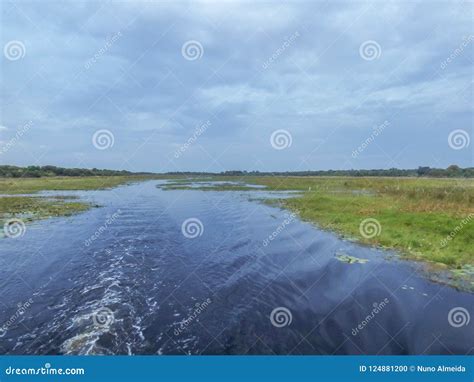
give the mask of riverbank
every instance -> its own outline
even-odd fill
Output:
[[[35,195],[40,192],[45,191],[97,190],[115,187],[125,184],[154,178],[151,176],[141,176],[128,175],[126,176],[103,176],[81,177],[52,177],[30,178],[0,178],[0,202],[0,223],[2,227],[6,220],[17,218],[25,222],[41,219],[62,216],[66,216],[85,211],[95,206],[80,200],[72,196],[66,197]]]
[[[456,276],[472,279],[474,275],[474,231],[471,227],[474,223],[474,180],[470,179],[396,178],[322,177],[231,177],[215,176],[212,180],[222,182],[214,186],[208,184],[210,179],[197,179],[199,183],[194,183],[192,189],[221,191],[232,190],[237,191],[256,190],[245,185],[250,184],[265,186],[269,191],[301,191],[295,197],[279,201],[282,206],[296,212],[303,220],[311,222],[324,229],[334,231],[345,237],[370,245],[398,250],[404,258],[426,261],[435,269],[451,269]],[[172,181],[164,189],[191,189],[191,180]]]
[[[474,287],[474,232],[471,227],[474,222],[474,179],[465,179],[324,177],[243,177],[217,176],[186,179],[178,176],[154,175],[119,176],[18,178],[0,178],[0,211],[0,221],[2,225],[9,219],[18,218],[25,222],[53,217],[72,215],[89,209],[95,206],[74,197],[45,196],[37,193],[44,191],[98,190],[150,179],[170,179],[162,188],[166,190],[255,191],[257,185],[268,191],[297,191],[294,197],[278,201],[280,205],[297,213],[301,219],[313,223],[319,227],[336,232],[342,236],[368,245],[397,250],[404,258],[424,261],[434,270],[450,269],[455,277],[466,278]]]

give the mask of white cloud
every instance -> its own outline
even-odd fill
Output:
[[[312,161],[322,167],[331,167],[333,158],[350,155],[354,140],[362,139],[356,134],[396,114],[405,118],[392,128],[402,140],[398,143],[382,139],[378,142],[384,151],[395,152],[405,144],[402,139],[410,134],[412,144],[423,148],[403,158],[414,167],[431,159],[436,152],[442,152],[446,139],[437,139],[435,134],[417,142],[412,130],[421,131],[420,121],[431,121],[433,113],[444,113],[437,128],[449,129],[451,125],[464,126],[471,122],[469,87],[472,73],[470,58],[473,43],[443,71],[440,66],[472,31],[467,5],[459,7],[459,14],[451,13],[452,4],[437,2],[431,5],[429,13],[422,2],[322,2],[258,3],[247,1],[219,2],[212,1],[103,3],[99,0],[65,8],[49,1],[46,6],[19,2],[7,10],[11,17],[0,20],[7,39],[22,35],[28,52],[19,65],[5,65],[0,69],[2,120],[9,128],[5,136],[30,119],[35,121],[34,128],[21,142],[36,147],[47,145],[54,159],[66,164],[69,152],[85,152],[96,167],[104,167],[114,162],[114,156],[100,157],[90,143],[90,135],[98,128],[108,128],[116,134],[115,155],[124,159],[139,149],[132,159],[135,167],[145,170],[170,170],[156,167],[174,151],[176,142],[184,142],[202,121],[213,120],[213,126],[200,141],[205,150],[220,158],[221,165],[251,169],[256,158],[272,165],[274,170],[290,170],[306,157],[320,139],[326,139],[324,147],[327,153]],[[275,162],[262,148],[268,141],[268,133],[279,128],[290,130],[294,136],[292,158]],[[209,165],[209,157],[201,150],[192,150],[180,163],[181,168],[205,169]],[[205,47],[202,58],[192,62],[184,59],[181,53],[183,42],[197,39]],[[359,56],[359,47],[365,40],[376,40],[381,46],[381,58],[368,62]],[[119,31],[123,34],[87,71],[83,65],[103,47],[107,37]],[[446,160],[469,166],[469,157],[448,157],[460,153],[448,152]],[[282,45],[297,32],[299,36],[288,46]],[[267,68],[261,66],[281,51]],[[11,157],[19,163],[22,157],[12,152]],[[227,144],[232,144],[232,150],[223,152]],[[384,166],[374,162],[369,167]],[[232,152],[245,154],[228,156]]]

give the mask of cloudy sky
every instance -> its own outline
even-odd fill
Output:
[[[421,165],[445,167],[451,164],[474,167],[473,116],[474,7],[472,2],[342,1],[241,2],[185,1],[17,1],[1,1],[0,41],[2,46],[0,88],[0,164],[93,167],[147,171],[300,170],[366,168],[414,168]]]

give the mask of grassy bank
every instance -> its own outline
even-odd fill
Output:
[[[293,198],[281,200],[282,206],[297,212],[302,219],[367,244],[397,249],[406,257],[436,263],[460,273],[474,275],[474,179],[464,179],[328,177],[255,177],[215,176],[196,179],[202,183],[198,189],[206,190],[235,191],[255,190],[246,184],[265,186],[267,190],[278,191],[296,190],[301,192]],[[191,179],[184,179],[177,176],[140,176],[15,178],[0,179],[0,194],[10,195],[0,198],[0,222],[13,217],[29,220],[68,215],[86,210],[90,205],[73,198],[47,197],[36,195],[39,191],[94,190],[115,187],[127,183],[149,179],[173,178],[164,189],[189,189]],[[367,219],[372,219],[369,228],[375,228],[375,234],[362,224]],[[213,180],[224,182],[213,186],[205,183]]]
[[[85,203],[73,197],[46,197],[33,194],[43,191],[98,190],[113,187],[132,182],[145,180],[151,178],[148,176],[114,176],[104,177],[55,177],[33,178],[0,178],[0,194],[9,196],[0,197],[0,223],[3,225],[6,220],[13,218],[20,218],[25,222],[34,220],[60,216],[65,216],[84,211],[92,207],[89,203]]]
[[[147,176],[113,176],[103,177],[95,176],[93,177],[53,177],[31,178],[0,178],[0,194],[29,194],[44,191],[92,190],[103,189],[117,186],[135,181],[139,181],[151,178]]]
[[[27,197],[0,197],[0,224],[11,218],[19,218],[25,222],[43,218],[72,215],[72,214],[84,211],[90,208],[89,204],[77,201],[73,198],[57,198]]]
[[[216,177],[213,179],[227,183],[214,187],[204,186],[199,188],[205,190],[250,190],[244,183],[263,185],[269,190],[298,190],[302,192],[297,197],[280,201],[282,205],[297,212],[302,219],[367,244],[397,249],[406,257],[433,262],[463,273],[472,273],[474,264],[474,179],[390,178],[308,177]],[[190,188],[184,181],[171,183],[168,188],[181,189]],[[373,222],[372,227],[376,230],[371,232],[369,222]],[[243,182],[236,185],[229,182]]]

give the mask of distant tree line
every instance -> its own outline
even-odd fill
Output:
[[[65,168],[53,166],[35,166],[21,167],[4,165],[0,167],[0,177],[9,178],[32,177],[36,178],[41,177],[66,176],[67,177],[96,176],[130,175],[134,173],[127,171],[104,170],[95,168],[91,169],[73,168]]]
[[[198,176],[227,175],[225,176],[331,176],[378,177],[382,176],[389,177],[423,177],[474,178],[474,168],[461,168],[456,165],[452,165],[445,169],[425,167],[420,167],[417,169],[399,169],[395,168],[389,169],[356,170],[297,171],[291,172],[270,172],[248,171],[227,171],[218,173],[204,172],[168,172],[167,175]],[[152,173],[142,172],[138,173],[122,170],[123,171],[101,169],[65,168],[53,166],[34,166],[22,167],[4,165],[0,167],[0,177],[5,178],[34,177],[44,177],[63,176],[67,177],[98,176],[137,175],[152,175]]]
[[[334,170],[279,172],[240,171],[227,171],[219,173],[220,175],[233,176],[341,176],[364,177],[435,177],[439,178],[443,177],[454,178],[474,178],[474,168],[461,168],[456,165],[450,165],[447,169],[443,169],[426,167],[420,167],[417,169],[399,169],[395,168],[387,169],[357,170]],[[166,174],[173,175],[202,176],[208,176],[215,175],[215,173],[197,172],[170,172]]]

